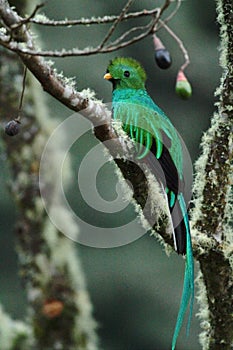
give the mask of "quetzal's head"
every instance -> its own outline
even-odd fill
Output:
[[[104,76],[104,78],[112,82],[113,86],[113,89],[145,89],[146,74],[144,69],[139,62],[131,58],[117,57],[110,62],[107,68],[107,72]]]

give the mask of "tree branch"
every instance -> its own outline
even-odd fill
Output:
[[[118,154],[125,154],[128,149],[132,155],[132,141],[125,136],[124,143],[119,139],[111,124],[111,116],[105,105],[89,96],[87,91],[78,92],[72,87],[66,84],[47,63],[42,57],[26,55],[19,52],[19,56],[23,62],[41,84],[44,90],[72,110],[78,112],[82,111],[82,114],[93,123],[95,135],[101,142],[108,140],[112,141],[109,145],[109,151],[114,157]],[[141,205],[145,202],[141,193],[150,193],[149,205],[145,214],[147,220],[155,225],[156,217],[156,212],[155,208],[158,208],[157,198],[162,196],[157,188],[152,191],[148,191],[148,182],[146,178],[140,183],[140,191],[137,179],[128,174],[134,173],[135,169],[130,169],[130,165],[120,161],[118,165],[126,179],[130,177],[133,187],[138,189],[134,195],[135,200]],[[19,16],[7,4],[6,0],[0,0],[0,15],[5,24],[9,26],[17,24],[20,20]],[[14,35],[14,40],[30,45],[32,50],[34,50],[32,38],[24,25]],[[158,229],[156,225],[156,230],[162,235],[166,242],[172,245],[172,238],[166,229],[165,223]],[[151,178],[149,186],[153,186],[153,180],[156,184],[156,180]],[[161,215],[161,208],[158,215]],[[169,4],[166,1],[166,6]]]
[[[40,9],[46,4],[42,3],[37,5],[36,6],[32,13],[28,17],[24,18],[16,25],[11,26],[11,29],[16,29],[23,25],[28,23],[32,21],[31,20],[36,16],[36,14],[39,10]]]
[[[115,15],[109,16],[100,17],[94,18],[96,17],[88,18],[84,18],[77,20],[51,20],[46,17],[42,15],[40,20],[40,16],[34,18],[30,18],[30,22],[33,23],[40,25],[49,26],[62,26],[67,27],[79,25],[84,25],[107,24],[111,23],[115,21],[120,17]],[[121,21],[124,21],[141,17],[149,17],[153,16],[157,13],[159,9],[155,8],[151,10],[144,10],[136,12],[126,14],[122,16]]]
[[[113,34],[117,26],[122,20],[122,19],[126,13],[133,2],[135,0],[128,0],[128,1],[125,6],[122,10],[120,14],[114,22],[113,24],[104,38],[102,42],[99,46],[100,50],[101,49],[103,48],[105,44]]]
[[[166,0],[161,8],[159,8],[149,11],[137,12],[127,17],[126,12],[131,4],[132,0],[129,0],[125,7],[122,11],[119,16],[111,17],[110,21],[108,17],[104,17],[99,23],[104,23],[104,21],[110,22],[115,18],[113,24],[110,28],[107,34],[99,45],[93,48],[91,47],[87,47],[83,49],[74,48],[70,50],[63,49],[61,50],[39,50],[31,47],[25,39],[23,43],[17,40],[13,41],[15,30],[20,28],[31,20],[32,15],[23,19],[18,16],[17,20],[13,23],[6,24],[6,20],[4,23],[8,33],[0,33],[0,44],[11,50],[20,54],[20,53],[25,55],[47,57],[59,57],[82,56],[93,55],[99,53],[109,53],[133,44],[147,37],[157,30],[156,25],[166,9],[171,5],[172,1]],[[150,15],[152,19],[148,25],[135,27],[128,31],[126,35],[122,35],[112,43],[108,44],[106,43],[112,35],[119,23],[128,18],[137,18],[142,15]],[[141,33],[127,40],[123,41],[128,35],[137,30]],[[166,22],[171,19],[179,7],[178,5],[175,10],[165,20]],[[33,12],[34,13],[43,5],[38,5]],[[82,24],[79,20],[76,24]],[[48,23],[52,25],[52,21]],[[67,23],[71,23],[67,20],[66,25]],[[94,23],[92,19],[90,22]]]

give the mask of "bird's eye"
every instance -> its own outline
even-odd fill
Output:
[[[129,77],[130,76],[130,72],[128,71],[124,71],[124,75],[125,77]]]

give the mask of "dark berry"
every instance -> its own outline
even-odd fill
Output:
[[[20,122],[17,120],[12,120],[8,122],[5,127],[5,133],[10,136],[14,136],[18,134],[20,129]]]
[[[172,60],[170,54],[168,50],[164,48],[160,49],[155,50],[155,59],[158,66],[162,69],[166,69],[170,67],[172,62]]]

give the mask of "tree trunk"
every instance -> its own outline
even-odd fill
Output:
[[[233,252],[232,215],[232,133],[233,109],[233,0],[217,0],[218,21],[220,26],[220,37],[221,41],[220,54],[220,61],[223,71],[220,85],[216,92],[219,97],[218,112],[214,115],[211,127],[203,137],[202,142],[202,155],[196,164],[196,178],[194,187],[195,201],[195,208],[192,214],[194,236],[198,237],[195,243],[196,258],[199,262],[202,275],[199,275],[199,284],[200,288],[199,295],[201,325],[204,330],[200,337],[203,350],[228,350],[233,349],[233,262],[232,254]]]

